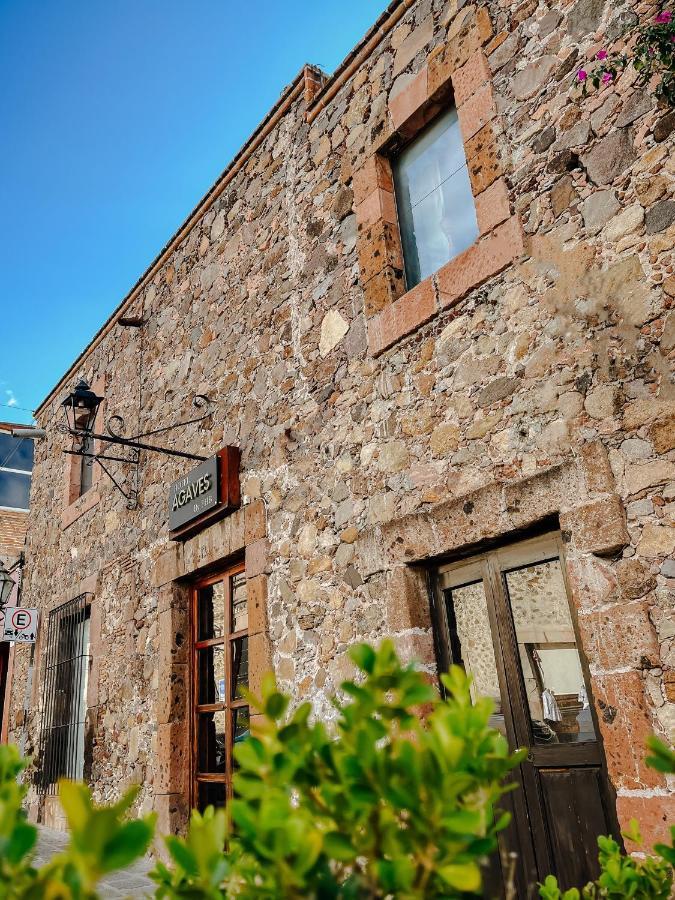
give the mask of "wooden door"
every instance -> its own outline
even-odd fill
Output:
[[[512,812],[512,823],[502,842],[501,863],[514,851],[517,897],[537,897],[536,883],[550,873],[556,874],[563,887],[581,886],[597,874],[597,835],[616,832],[614,806],[592,701],[587,668],[580,649],[566,581],[562,543],[557,533],[494,550],[439,569],[441,634],[439,642],[442,666],[452,661],[460,663],[474,676],[474,690],[495,699],[494,725],[504,733],[512,747],[526,747],[529,754],[515,775],[521,789],[506,797],[504,805]]]

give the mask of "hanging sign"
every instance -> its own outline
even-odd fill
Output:
[[[240,456],[238,448],[227,447],[197,466],[191,472],[170,484],[168,501],[169,515],[169,526],[172,539],[183,539],[196,531],[206,523],[216,519],[239,506],[240,502],[239,477],[239,464]]]
[[[38,609],[12,606],[7,606],[4,611],[4,618],[3,637],[4,641],[12,641],[22,643],[34,643],[37,637],[39,614]]]

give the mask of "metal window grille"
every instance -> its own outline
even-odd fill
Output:
[[[59,778],[82,779],[84,771],[86,700],[90,656],[89,625],[91,594],[84,594],[50,611],[47,630],[43,695],[43,713],[40,752],[41,763],[38,780],[41,793],[55,794]]]

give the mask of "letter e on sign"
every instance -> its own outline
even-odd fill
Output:
[[[20,607],[6,607],[4,620],[3,637],[3,641],[12,641],[22,643],[34,643],[37,637],[39,613],[37,609]]]

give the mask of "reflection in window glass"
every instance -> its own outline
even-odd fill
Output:
[[[216,645],[198,651],[199,671],[199,704],[226,703],[225,686],[225,657],[223,645]]]
[[[248,627],[248,607],[246,581],[246,577],[243,572],[233,576],[231,581],[232,599],[232,620],[231,631],[235,633],[244,630]]]
[[[234,699],[240,699],[243,695],[242,688],[248,688],[248,637],[242,637],[232,642],[232,693]]]
[[[5,433],[0,433],[0,468],[8,468],[31,473],[33,464],[34,448],[33,440],[28,438],[17,438]]]
[[[492,725],[504,731],[501,696],[484,584],[480,581],[452,588],[446,592],[447,612],[453,661],[462,665],[473,678],[472,695],[490,696],[496,702]]]
[[[453,108],[439,117],[402,151],[393,164],[397,205],[404,256],[407,286],[412,287],[433,273],[474,243],[479,233],[457,110]]]
[[[226,757],[226,711],[220,711],[204,713],[199,716],[199,738],[198,742],[199,750],[198,769],[200,773],[225,773]]]
[[[224,614],[225,610],[224,593],[224,582],[217,582],[199,590],[198,607],[198,640],[204,640],[212,638],[222,637],[224,633]]]
[[[592,741],[596,739],[585,682],[569,607],[560,561],[555,559],[547,562],[531,565],[505,573],[505,579],[512,611],[530,713],[534,741],[541,744]]]
[[[226,797],[225,786],[224,782],[201,782],[199,785],[199,808],[203,810],[208,806],[221,807],[225,806]]]
[[[234,746],[247,739],[250,733],[250,715],[248,707],[238,707],[233,712],[233,736]],[[233,762],[235,769],[237,766],[236,759]]]
[[[7,507],[13,509],[27,510],[29,506],[30,484],[30,475],[0,469],[0,507]]]

